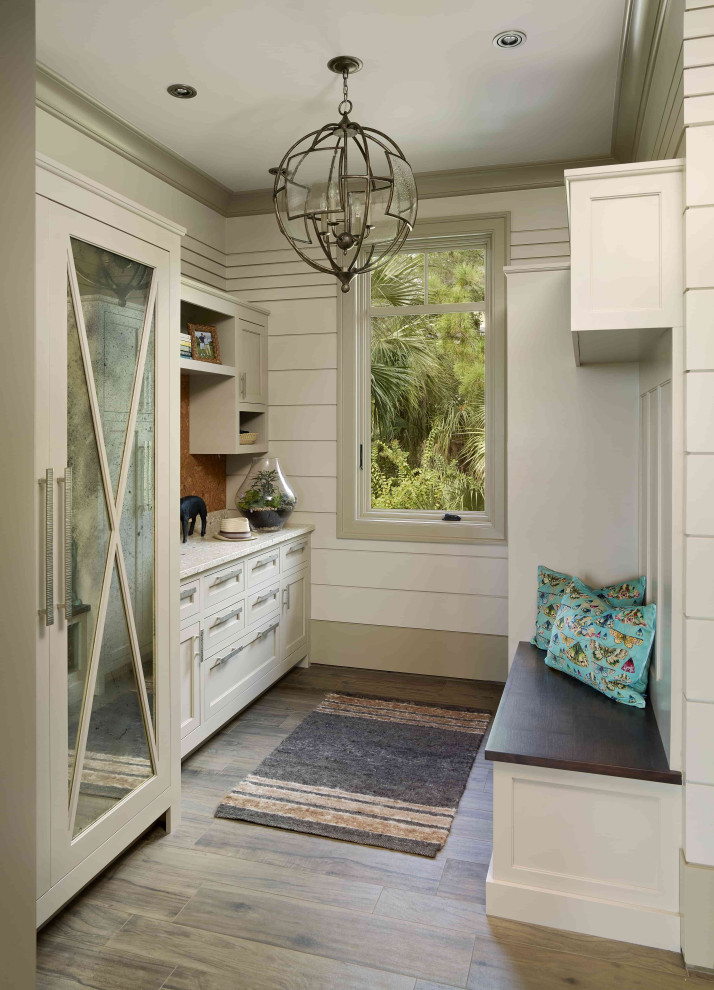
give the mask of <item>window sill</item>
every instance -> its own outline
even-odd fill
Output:
[[[495,526],[493,521],[486,519],[463,520],[459,522],[443,522],[438,518],[431,517],[420,521],[403,513],[402,518],[386,516],[384,512],[374,512],[348,519],[338,518],[338,538],[411,542],[416,543],[480,543],[505,544],[505,533],[502,527]]]

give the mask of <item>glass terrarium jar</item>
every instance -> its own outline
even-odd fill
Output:
[[[251,468],[247,476],[236,495],[236,508],[248,519],[251,530],[255,532],[275,532],[281,529],[294,510],[297,501],[294,493],[286,481],[276,457],[261,456],[253,458]]]

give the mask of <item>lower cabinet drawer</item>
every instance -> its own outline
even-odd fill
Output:
[[[274,585],[248,595],[246,599],[246,627],[252,627],[259,623],[270,614],[280,610],[280,585],[277,583]]]
[[[210,615],[204,615],[203,623],[204,637],[203,646],[205,655],[211,655],[218,646],[233,640],[242,634],[245,627],[245,599],[241,597],[219,608]]]
[[[244,692],[273,666],[279,661],[279,617],[267,621],[241,638],[220,648],[212,655],[205,658],[202,667],[203,691],[203,718],[205,722]]]
[[[309,540],[306,538],[288,544],[281,547],[280,554],[281,574],[285,572],[308,562],[310,557],[309,546]]]
[[[200,576],[198,576],[181,584],[180,591],[180,623],[198,616],[201,610],[200,591]]]
[[[245,561],[239,560],[218,571],[202,576],[201,581],[201,607],[204,612],[213,610],[214,606],[233,599],[245,589]]]
[[[279,574],[279,568],[280,552],[278,548],[246,560],[246,582],[248,588],[255,587],[262,585],[267,582],[274,581]]]

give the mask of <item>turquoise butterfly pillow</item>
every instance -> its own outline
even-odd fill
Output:
[[[655,634],[656,604],[615,607],[575,578],[559,609],[545,661],[547,665],[575,677],[616,701],[633,707],[644,708],[650,658]]]
[[[561,602],[575,580],[572,576],[554,571],[540,564],[538,568],[538,586],[536,627],[531,643],[546,651],[549,646],[554,623]],[[629,582],[612,585],[602,589],[592,589],[580,582],[592,595],[604,598],[613,606],[622,606],[639,605],[644,601],[645,587],[645,578],[641,577]]]

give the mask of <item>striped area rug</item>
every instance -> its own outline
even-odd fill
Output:
[[[490,713],[467,708],[331,692],[321,704],[248,776],[227,795],[216,810],[216,817],[241,820],[433,857],[445,843],[474,760],[491,718]]]

